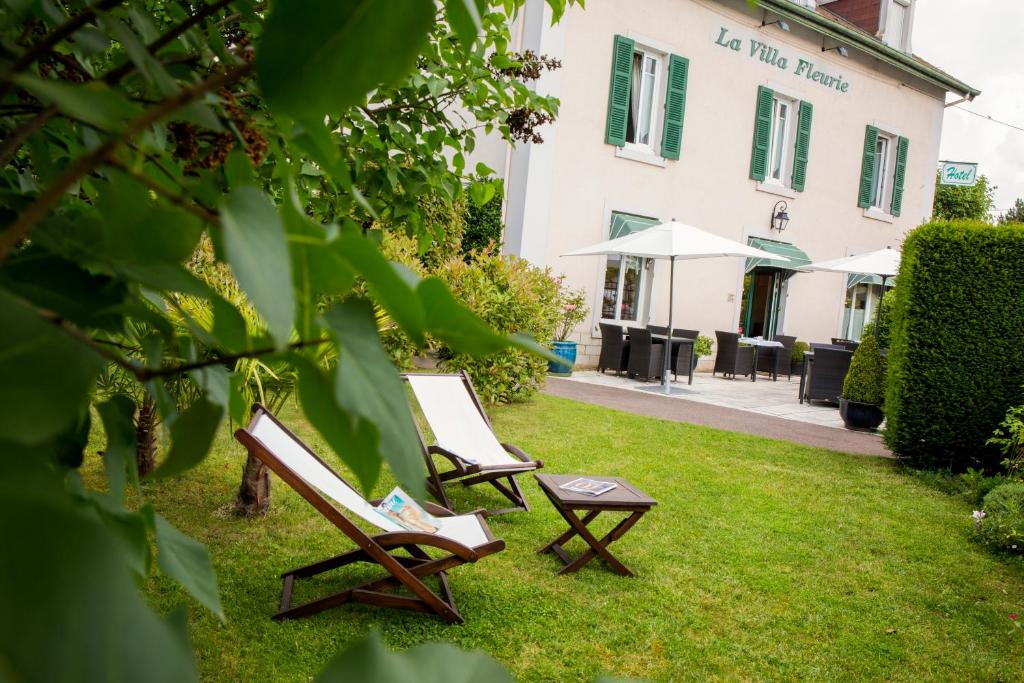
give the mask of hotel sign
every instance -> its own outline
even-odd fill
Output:
[[[977,177],[977,164],[964,162],[949,162],[943,161],[941,164],[940,185],[963,186],[972,186],[976,185]]]
[[[769,42],[763,35],[719,25],[714,32],[714,44],[753,60],[832,90],[844,94],[850,92],[851,84],[841,73],[830,70],[828,64],[822,64],[810,55],[788,48],[782,49]]]

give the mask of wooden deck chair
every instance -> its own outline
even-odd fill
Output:
[[[449,569],[474,561],[505,549],[504,541],[493,537],[481,512],[459,515],[432,503],[423,503],[424,509],[441,520],[441,528],[435,533],[409,531],[374,510],[375,501],[368,501],[317,456],[262,406],[256,404],[248,427],[238,429],[234,435],[252,455],[264,463],[357,545],[358,549],[283,573],[283,587],[279,610],[272,618],[278,620],[304,617],[350,602],[435,613],[449,623],[464,622],[452,598],[446,573]],[[290,606],[294,579],[308,578],[356,562],[379,564],[388,574],[344,591],[295,606]],[[369,536],[348,518],[352,514],[384,532]],[[431,590],[423,580],[435,576],[439,586],[438,593]],[[435,548],[447,553],[437,559],[429,555],[423,547]],[[412,596],[388,591],[406,588]]]
[[[428,471],[427,489],[447,508],[453,508],[444,488],[445,484],[457,481],[467,487],[486,481],[513,503],[513,507],[486,512],[488,516],[530,509],[514,476],[543,467],[543,461],[533,459],[515,446],[498,441],[468,376],[463,372],[459,374],[404,373],[404,377],[409,383],[437,443],[427,446],[421,430],[419,436]],[[449,460],[454,469],[439,473],[433,455],[439,455]]]

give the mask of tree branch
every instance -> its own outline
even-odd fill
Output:
[[[182,194],[178,194],[162,185],[143,173],[118,160],[112,160],[112,164],[145,186],[174,204],[188,211],[207,223],[219,225],[220,221],[219,215],[210,209]]]
[[[6,82],[0,88],[0,100],[4,99],[10,91],[11,85],[10,77],[22,71],[48,52],[60,41],[70,36],[95,18],[97,14],[121,3],[123,0],[101,0],[93,5],[87,7],[66,21],[48,34],[19,57],[5,74]]]
[[[249,358],[256,358],[281,352],[282,350],[275,347],[264,347],[236,353],[220,355],[203,360],[154,369],[146,368],[140,368],[139,373],[134,373],[139,380],[144,382],[152,379],[181,374],[193,370],[212,366],[232,363],[238,360]],[[301,340],[285,345],[284,350],[296,350],[313,346],[317,346],[332,342],[330,338],[317,338],[319,339]]]
[[[244,63],[225,72],[214,76],[194,86],[183,89],[128,122],[123,130],[92,152],[78,159],[56,180],[41,193],[35,202],[19,215],[16,221],[0,234],[0,263],[2,263],[17,244],[29,234],[34,227],[53,208],[76,181],[97,167],[110,160],[113,153],[119,145],[163,118],[205,94],[247,77],[253,69],[252,63]]]

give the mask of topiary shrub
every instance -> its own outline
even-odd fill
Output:
[[[478,207],[474,202],[469,202],[465,224],[462,236],[462,252],[468,259],[473,252],[484,250],[492,243],[500,250],[503,234],[502,210],[503,204],[503,186],[500,180],[492,182],[495,189],[493,197]]]
[[[886,443],[896,455],[912,466],[964,470],[970,466],[987,470],[995,470],[1001,458],[998,448],[986,443],[1010,406],[1024,403],[1024,390],[1020,385],[1024,365],[1024,226],[995,226],[979,223],[928,223],[911,232],[904,244],[898,285],[893,305],[886,401]]]
[[[991,549],[1016,555],[1024,555],[1024,482],[1014,482],[1000,485],[989,492],[983,500],[982,511],[974,513],[976,538]]]
[[[489,247],[471,255],[467,263],[457,256],[446,262],[436,271],[436,275],[448,284],[453,293],[499,333],[527,332],[542,342],[553,338],[562,313],[559,281],[552,276],[549,269],[541,269],[520,258],[495,254]],[[438,351],[440,368],[448,372],[464,370],[468,372],[481,399],[488,403],[504,403],[525,400],[535,393],[543,383],[547,368],[547,361],[516,350],[507,350],[482,359],[454,353],[443,345]]]
[[[869,324],[862,335],[861,342],[854,353],[843,384],[842,397],[849,401],[871,404],[878,406],[882,405],[885,396],[886,364],[885,358],[881,354],[881,350],[873,326]]]
[[[893,310],[896,294],[895,288],[890,288],[883,294],[881,302],[882,307],[878,323],[876,327],[876,333],[879,345],[883,349],[888,349],[890,345],[890,341]]]

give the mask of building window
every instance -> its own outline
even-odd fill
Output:
[[[911,5],[911,0],[891,0],[886,7],[885,24],[883,35],[883,42],[904,51],[909,51],[909,36]]]
[[[769,167],[768,180],[779,184],[788,185],[792,175],[792,163],[794,143],[792,132],[793,106],[793,101],[779,96],[774,96],[772,106],[772,119],[771,136],[769,150]]]
[[[647,270],[646,259],[634,256],[609,255],[606,267],[601,316],[603,320],[632,322],[641,321],[641,310]]]
[[[880,132],[876,144],[876,155],[875,160],[876,170],[872,195],[872,208],[888,213],[892,205],[896,156],[895,152],[896,140],[893,136]]]
[[[657,128],[657,96],[661,72],[661,57],[640,49],[636,49],[633,54],[629,105],[626,136],[626,143],[645,147],[651,150],[655,149],[655,136]]]

